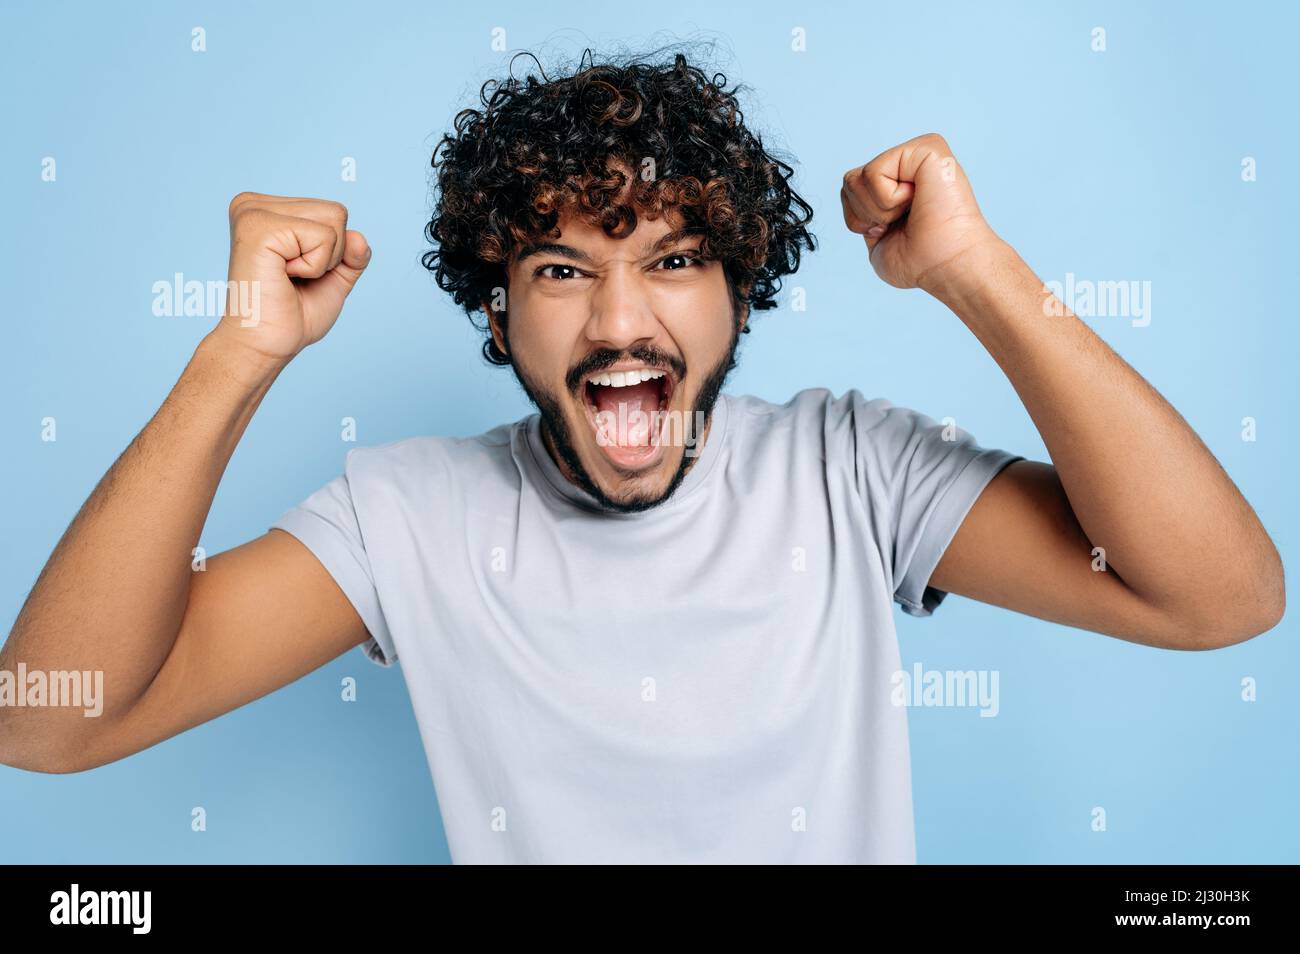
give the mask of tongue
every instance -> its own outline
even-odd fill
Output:
[[[649,444],[651,417],[659,409],[660,383],[657,379],[619,388],[608,386],[594,386],[594,401],[597,413],[608,412],[604,420],[608,421],[607,431],[614,442],[622,446],[645,446]]]

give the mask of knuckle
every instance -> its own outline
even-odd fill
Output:
[[[251,201],[254,197],[255,193],[245,191],[239,193],[232,198],[228,207],[228,213],[233,218],[239,211],[243,207]]]
[[[232,235],[239,238],[246,238],[261,231],[268,215],[261,209],[245,204],[233,212],[231,220],[231,227]]]

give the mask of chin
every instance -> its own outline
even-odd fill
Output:
[[[596,460],[586,463],[585,469],[588,476],[600,491],[600,495],[610,504],[638,509],[662,502],[674,487],[674,478],[682,462],[681,451],[675,448],[659,449],[650,462],[631,467],[623,467],[612,465],[599,448],[593,446],[585,456],[594,456]]]

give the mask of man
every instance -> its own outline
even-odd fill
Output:
[[[891,677],[900,667],[891,603],[924,617],[951,591],[1048,620],[1172,650],[1224,647],[1270,629],[1284,612],[1282,565],[1253,511],[1177,412],[1060,303],[984,221],[962,169],[938,135],[913,138],[844,175],[843,216],[885,282],[935,295],[979,338],[1012,382],[1045,441],[1052,465],[977,446],[969,435],[858,392],[801,391],[783,405],[721,392],[752,310],[773,307],[780,277],[797,269],[811,210],[788,186],[789,171],[745,128],[733,95],[678,56],[671,65],[588,66],[563,79],[502,83],[434,151],[439,189],[426,264],[466,312],[484,314],[485,354],[512,368],[540,413],[469,440],[422,437],[348,454],[344,473],[282,516],[268,533],[190,570],[190,557],[227,461],[261,399],[286,363],[328,332],[371,255],[338,203],[243,193],[232,201],[230,279],[260,288],[256,315],[233,309],[203,341],[166,402],[99,484],[51,556],[8,638],[0,668],[104,670],[107,700],[99,720],[55,708],[0,709],[0,760],[48,773],[80,771],[124,757],[288,684],[359,643],[381,665],[402,660],[454,861],[915,861],[905,709],[891,704]]]

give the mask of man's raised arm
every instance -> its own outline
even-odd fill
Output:
[[[0,763],[38,771],[73,772],[121,758],[259,697],[309,672],[367,638],[366,628],[348,600],[306,546],[277,530],[208,560],[204,573],[192,573],[190,560],[228,460],[265,393],[289,360],[328,331],[371,256],[363,235],[347,230],[346,211],[339,203],[243,193],[230,204],[231,254],[226,315],[203,340],[164,403],[99,482],[58,543],[23,607],[0,654],[2,672],[103,672],[101,713],[88,717],[85,708],[0,705]]]
[[[1279,556],[1258,518],[1211,453],[1173,407],[1050,292],[1015,252],[986,225],[964,173],[941,136],[927,135],[904,143],[846,174],[841,194],[847,226],[865,238],[873,268],[891,286],[921,288],[945,303],[972,331],[1007,375],[1043,438],[1053,464],[1016,461],[994,478],[973,506],[932,575],[931,585],[1028,614],[1150,645],[1181,649],[1211,649],[1240,642],[1275,626],[1284,612],[1284,577]]]

